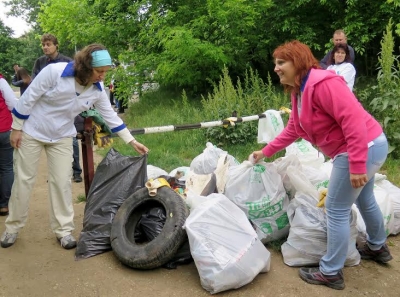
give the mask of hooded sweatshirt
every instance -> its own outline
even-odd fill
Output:
[[[282,132],[262,150],[264,155],[268,157],[285,148],[299,138],[305,139],[318,147],[328,157],[333,158],[339,154],[347,152],[349,160],[350,174],[363,174],[367,172],[366,165],[368,150],[368,144],[382,133],[382,129],[380,125],[362,106],[347,86],[343,78],[329,71],[318,69],[311,69],[308,75],[304,80],[301,89],[301,106],[298,105],[299,101],[296,93],[291,94],[292,111],[287,125]]]

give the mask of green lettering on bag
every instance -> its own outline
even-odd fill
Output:
[[[251,219],[256,219],[260,218],[271,217],[283,210],[283,206],[284,198],[282,198],[275,204],[271,205],[269,201],[269,199],[267,203],[265,199],[257,202],[247,202],[246,205],[247,205],[249,210],[248,213],[248,218]]]
[[[278,228],[278,230],[280,230],[286,227],[289,223],[289,219],[286,212],[284,213],[275,221]]]
[[[271,234],[273,232],[271,224],[267,222],[263,222],[265,223],[262,223],[259,227],[261,231],[265,234]]]
[[[266,167],[260,164],[255,164],[253,167],[253,171],[259,173],[264,173],[266,169],[264,168]]]
[[[271,122],[274,129],[276,131],[278,130],[279,124],[277,119],[275,115],[273,114],[271,114]]]
[[[247,202],[245,203],[249,211],[259,211],[264,208],[269,206],[270,201],[270,197],[267,195],[268,196],[264,197],[260,200],[252,202]]]
[[[325,180],[321,182],[316,185],[316,189],[318,189],[322,187],[327,188],[328,188],[329,180]]]
[[[383,216],[385,225],[388,225],[391,219],[391,214],[390,214],[386,216]],[[390,230],[387,228],[385,228],[385,232],[388,237],[390,233]]]
[[[310,152],[310,150],[308,146],[306,145],[304,141],[299,141],[301,142],[296,142],[296,144],[299,150],[304,153],[309,152]]]

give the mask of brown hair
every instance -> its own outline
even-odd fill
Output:
[[[23,80],[24,84],[24,85],[28,86],[31,82],[32,81],[31,77],[29,73],[25,68],[21,67],[19,67],[19,69],[17,71],[17,77],[21,80]]]
[[[92,61],[93,59],[91,54],[96,51],[101,50],[106,50],[105,46],[104,46],[100,44],[92,44],[85,47],[75,55],[74,60],[74,67],[76,72],[75,76],[79,79],[82,85],[86,85],[88,82],[93,72]]]
[[[329,57],[329,61],[328,59],[329,64],[327,65],[331,65],[335,64],[335,61],[334,56],[336,52],[340,49],[343,49],[346,55],[344,61],[345,62],[351,62],[351,58],[348,46],[345,44],[338,44],[336,45],[335,45],[331,52],[330,56]]]
[[[297,40],[292,40],[294,41],[287,42],[281,45],[274,50],[273,55],[273,59],[281,59],[292,62],[296,72],[295,81],[295,86],[284,85],[285,92],[292,92],[299,93],[301,84],[303,78],[307,75],[308,71],[312,68],[321,68],[317,59],[313,55],[309,47]]]
[[[56,36],[52,35],[53,34],[45,33],[47,34],[43,34],[41,38],[41,43],[43,43],[47,41],[51,41],[54,45],[56,45],[58,51],[58,40]]]

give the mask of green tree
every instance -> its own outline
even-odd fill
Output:
[[[334,30],[341,28],[347,32],[349,43],[355,48],[358,75],[366,74],[371,75],[375,70],[379,48],[379,41],[385,28],[385,23],[392,17],[395,24],[400,24],[399,0],[318,0],[300,0],[296,1],[282,0],[227,0],[223,1],[211,0],[88,0],[84,1],[46,0],[42,6],[38,21],[44,31],[52,32],[72,46],[94,42],[101,42],[109,48],[113,56],[126,63],[134,62],[133,72],[140,73],[147,69],[156,70],[156,79],[163,85],[175,86],[201,92],[211,86],[210,82],[218,79],[225,64],[229,70],[230,75],[242,77],[248,67],[255,68],[263,78],[272,70],[271,52],[280,44],[290,39],[298,39],[310,46],[317,58],[321,58],[332,46],[330,40]]]
[[[1,19],[0,21],[0,71],[7,80],[10,80],[12,75],[14,74],[13,66],[16,62],[15,61],[15,54],[20,46],[20,42],[16,39],[12,38],[13,30],[5,25]]]

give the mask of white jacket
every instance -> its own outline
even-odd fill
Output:
[[[19,130],[21,129],[21,122],[23,123],[22,130],[29,135],[36,139],[46,142],[56,142],[63,138],[76,136],[76,130],[74,124],[74,119],[78,114],[95,106],[113,133],[122,132],[130,134],[123,122],[112,108],[102,82],[95,83],[78,96],[75,89],[75,82],[73,62],[68,63],[62,62],[53,64],[49,64],[37,75],[28,88],[21,97],[12,112],[14,120],[12,127]],[[127,142],[134,139],[133,136],[129,139],[123,139]]]
[[[345,80],[347,85],[350,89],[352,92],[354,86],[356,71],[354,67],[351,63],[346,62],[339,64],[335,64],[328,66],[327,70],[333,70],[335,71],[337,75],[343,76]]]

